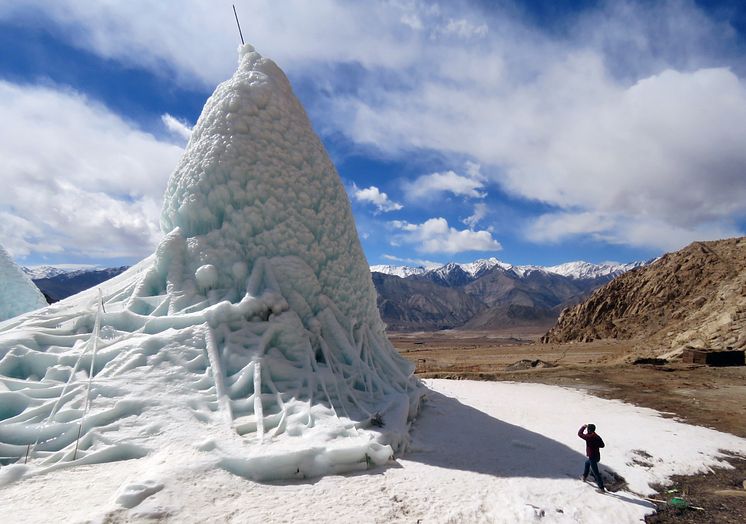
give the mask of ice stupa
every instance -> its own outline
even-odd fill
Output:
[[[2,246],[0,246],[0,322],[26,312],[48,306],[41,292],[23,271],[10,257]]]
[[[283,72],[248,45],[240,47],[239,67],[231,79],[219,85],[206,104],[184,154],[166,188],[161,221],[165,236],[153,255],[111,281],[48,308],[5,324],[0,333],[0,456],[13,465],[0,472],[0,482],[72,464],[139,458],[182,467],[219,467],[255,480],[314,476],[383,464],[407,443],[408,428],[423,395],[410,366],[389,344],[377,309],[375,291],[358,238],[347,196],[334,168]]]

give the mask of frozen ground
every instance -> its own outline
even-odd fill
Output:
[[[83,465],[26,478],[0,488],[4,516],[9,522],[145,521],[156,517],[174,522],[462,522],[637,522],[653,508],[639,496],[651,493],[650,485],[676,474],[693,474],[721,464],[721,449],[746,456],[746,440],[704,428],[687,425],[660,416],[657,412],[619,402],[600,399],[578,390],[535,384],[429,380],[428,400],[414,426],[410,450],[403,457],[360,474],[332,475],[310,480],[256,483],[203,462],[200,449],[210,444],[198,438],[203,426],[191,417],[164,417],[158,448],[147,457],[104,464]],[[577,479],[583,464],[583,442],[575,436],[579,425],[593,421],[607,444],[602,456],[603,467],[623,476],[629,482],[629,490],[603,495]]]

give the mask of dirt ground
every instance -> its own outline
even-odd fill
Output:
[[[719,368],[671,362],[660,364],[633,364],[635,342],[612,340],[566,344],[541,344],[536,342],[542,333],[522,332],[475,332],[442,331],[427,333],[388,333],[395,348],[416,366],[416,374],[423,378],[451,378],[534,382],[583,388],[600,397],[619,400],[654,409],[692,424],[705,426],[746,438],[746,367],[725,367]],[[746,522],[746,459],[734,457],[731,463],[735,468],[718,470],[706,475],[675,478],[670,486],[664,487],[656,498],[667,500],[681,495],[691,504],[705,510],[676,509],[665,503],[659,504],[659,512],[647,522]]]

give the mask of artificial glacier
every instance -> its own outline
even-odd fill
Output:
[[[423,389],[413,377],[413,369],[390,345],[376,306],[375,292],[343,185],[282,70],[248,45],[240,47],[239,67],[231,79],[219,85],[204,107],[182,159],[167,184],[161,218],[164,237],[153,255],[106,283],[37,312],[18,317],[0,326],[0,465],[0,484],[70,465],[140,458],[153,459],[147,471],[172,467],[220,468],[256,481],[319,476],[382,465],[407,445],[409,426],[418,409]]]
[[[41,292],[34,284],[30,278],[10,257],[4,248],[0,245],[0,322],[18,315],[47,306],[47,302]]]

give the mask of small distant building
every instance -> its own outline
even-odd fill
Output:
[[[742,366],[746,365],[745,357],[746,357],[744,350],[713,351],[709,350],[688,348],[684,350],[682,357],[683,362],[687,363],[708,365],[709,366]]]

